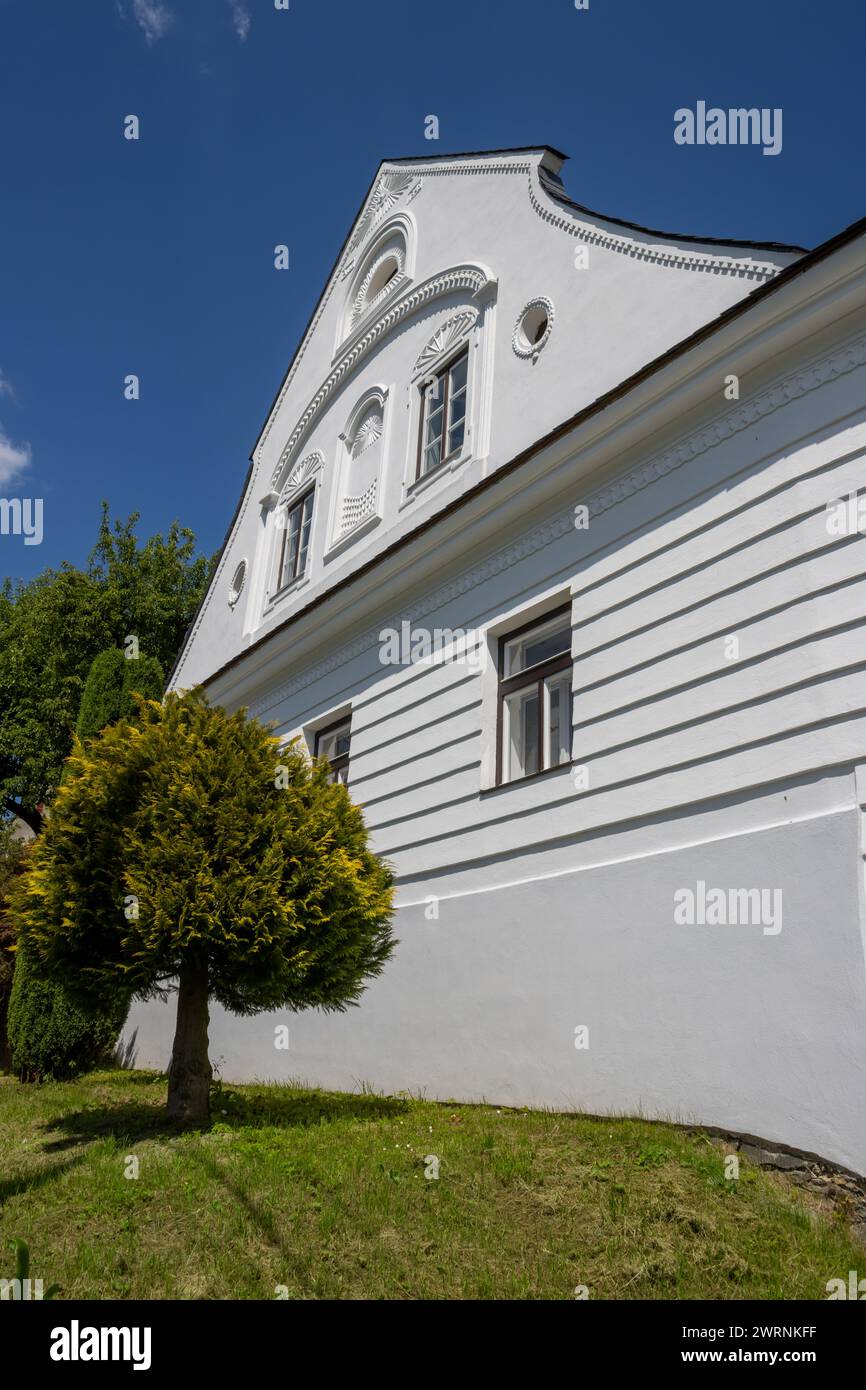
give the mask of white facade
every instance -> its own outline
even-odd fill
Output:
[[[866,443],[866,232],[858,226],[818,251],[697,240],[636,229],[569,204],[557,176],[562,157],[540,149],[387,163],[380,168],[264,427],[217,573],[171,680],[180,689],[204,680],[213,701],[250,711],[314,746],[316,730],[351,715],[350,788],[398,879],[397,955],[357,1008],[341,1016],[292,1016],[288,1052],[274,1049],[275,1014],[240,1020],[213,1009],[210,1050],[226,1078],[292,1077],[343,1089],[364,1081],[381,1090],[696,1121],[787,1143],[866,1173],[866,904],[863,869],[866,755],[864,539],[850,495],[863,486]],[[572,697],[571,763],[497,786],[498,653],[504,635],[569,605]],[[443,465],[417,479],[423,385],[468,348],[463,439]],[[138,1064],[166,1064],[174,1011],[152,1003],[133,1009]],[[434,659],[387,664],[383,632],[468,634]],[[277,576],[289,508],[313,495],[309,542]],[[723,898],[735,924],[683,920]]]

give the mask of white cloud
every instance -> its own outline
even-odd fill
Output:
[[[26,443],[16,445],[9,438],[0,424],[0,486],[4,486],[28,467],[31,461],[31,452],[30,445]]]
[[[241,0],[229,0],[235,30],[241,42],[246,40],[251,24],[251,15]]]
[[[0,367],[0,396],[7,396],[14,400],[15,396],[14,390],[11,383]]]
[[[152,44],[165,35],[174,22],[174,13],[160,0],[132,0],[132,10],[134,18],[144,33],[148,43]]]

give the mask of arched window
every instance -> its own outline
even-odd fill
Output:
[[[274,524],[273,565],[269,593],[274,596],[299,581],[307,574],[309,567],[317,482],[323,459],[318,451],[302,459],[292,470],[283,488],[274,512]]]
[[[382,307],[408,284],[410,279],[409,255],[410,251],[409,235],[413,226],[405,216],[399,215],[383,227],[365,253],[351,283],[347,297],[340,335],[342,340],[348,337],[377,309]]]

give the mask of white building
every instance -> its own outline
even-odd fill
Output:
[[[536,148],[383,162],[358,214],[264,425],[216,574],[171,679],[176,688],[204,682],[213,701],[250,712],[332,755],[398,878],[397,955],[347,1015],[291,1017],[289,1051],[274,1049],[275,1014],[240,1020],[212,1010],[211,1052],[227,1078],[291,1077],[346,1090],[363,1080],[379,1090],[692,1120],[789,1144],[866,1172],[866,978],[863,852],[866,797],[865,507],[857,514],[866,445],[866,223],[813,250],[660,233],[589,212],[566,197],[555,150]],[[138,1063],[165,1064],[171,1049],[173,1008],[136,1006]]]

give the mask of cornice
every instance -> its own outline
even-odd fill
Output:
[[[678,444],[589,493],[584,500],[591,516],[598,516],[789,403],[866,364],[866,336],[831,354],[817,360],[719,415],[714,421],[684,438]],[[485,558],[400,611],[400,619],[414,623],[550,544],[574,529],[574,509],[571,504],[516,540]],[[378,644],[381,620],[350,641],[296,676],[249,703],[250,712],[257,717]]]
[[[639,241],[637,237],[606,231],[580,218],[576,211],[562,209],[544,190],[537,176],[537,161],[529,159],[497,159],[406,170],[420,179],[450,176],[468,176],[493,173],[516,174],[526,177],[529,200],[535,212],[545,221],[579,240],[629,257],[672,268],[731,275],[761,281],[774,278],[781,268],[772,262],[732,256],[721,253],[712,254]]]

